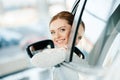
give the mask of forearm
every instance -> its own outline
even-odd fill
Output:
[[[31,61],[33,65],[38,67],[45,68],[52,67],[63,62],[66,58],[66,50],[62,48],[56,48],[52,49],[46,49],[41,52],[38,53],[32,57]]]

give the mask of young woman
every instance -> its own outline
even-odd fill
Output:
[[[37,54],[32,57],[32,63],[36,66],[42,67],[46,67],[47,65],[47,67],[54,66],[58,64],[63,62],[66,58],[66,51],[69,37],[71,30],[74,17],[70,12],[66,11],[63,11],[59,13],[54,16],[53,17],[50,22],[49,26],[51,34],[51,37],[54,43],[56,48],[52,49],[48,49],[44,50],[40,53]],[[85,27],[83,22],[81,22],[80,27],[78,31],[77,40],[76,38],[76,43],[77,45],[80,39],[81,39],[84,34],[85,30]]]
[[[67,46],[70,33],[73,21],[74,17],[72,14],[66,11],[63,11],[54,16],[53,17],[50,22],[49,27],[50,25],[50,30],[52,38],[53,41],[56,47],[62,47]]]
[[[57,47],[63,47],[67,45],[68,43],[68,41],[70,33],[71,30],[74,17],[70,12],[66,11],[63,11],[59,13],[52,18],[50,22],[50,30],[52,38],[52,39],[54,43]],[[85,30],[85,26],[83,22],[81,22],[80,27],[78,31],[77,40],[76,38],[76,43],[77,45],[80,39],[81,39],[84,34]]]
[[[62,47],[67,48],[68,41],[71,30],[74,17],[70,12],[66,11],[63,11],[54,16],[53,17],[50,22],[49,27],[50,25],[50,30],[52,39],[56,47]],[[80,23],[80,26],[78,30],[78,33],[76,39],[76,46],[82,38],[85,32],[85,25],[83,21]],[[84,49],[80,49],[83,53],[84,51],[85,59],[87,57],[87,53]],[[82,59],[82,56],[81,57]]]

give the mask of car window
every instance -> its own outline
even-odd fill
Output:
[[[66,77],[67,75],[68,79],[75,80],[72,78],[68,77],[69,74],[69,77],[72,73],[74,74],[74,78],[83,79],[87,80],[88,79],[93,80],[102,79],[104,80],[104,77],[106,80],[106,78],[105,74],[110,72],[110,75],[107,75],[108,80],[112,77],[111,76],[112,72],[111,72],[108,70],[112,68],[113,71],[113,74],[116,73],[116,75],[114,78],[119,79],[118,74],[120,73],[118,72],[117,74],[115,69],[114,71],[112,66],[117,67],[119,62],[115,62],[113,61],[118,60],[118,58],[120,51],[119,45],[118,45],[120,41],[119,42],[120,38],[119,34],[120,28],[120,15],[119,17],[120,9],[120,1],[116,2],[113,0],[114,1],[109,0],[107,4],[106,1],[100,1],[102,0],[94,1],[96,0],[92,0],[87,2],[85,9],[83,13],[82,20],[85,22],[86,26],[86,31],[85,36],[87,39],[87,41],[85,45],[86,48],[84,48],[87,52],[88,50],[88,63],[84,62],[84,60],[81,60],[76,63],[76,62],[73,61],[76,59],[72,58],[74,59],[69,63],[63,63],[62,68],[63,73],[66,72]],[[92,44],[92,47],[89,43],[89,40]],[[74,57],[73,54],[72,57]],[[87,29],[88,27],[88,31]],[[68,71],[68,75],[67,73]],[[76,13],[77,15],[77,12]]]
[[[87,3],[83,12],[83,14],[81,20],[83,20],[85,24],[85,34],[83,39],[85,40],[82,40],[82,46],[81,46],[80,42],[78,46],[87,52],[88,56],[88,60],[87,58],[89,64],[92,65],[93,62],[95,65],[95,61],[97,64],[97,59],[101,58],[100,57],[100,55],[102,51],[103,47],[105,43],[104,44],[104,39],[106,39],[105,37],[101,37],[105,35],[105,31],[109,23],[107,22],[109,22],[109,18],[110,18],[112,14],[119,4],[119,2],[116,2],[112,1],[116,4],[113,4],[110,0],[109,3],[104,2],[100,1],[95,1],[95,5],[93,5],[92,1],[94,2],[94,0],[91,1],[87,1]],[[80,15],[77,11],[75,16],[78,15]],[[99,4],[97,3],[100,3],[104,5],[102,6]],[[100,37],[102,41],[103,39],[103,41],[100,42]],[[112,27],[112,29],[110,28],[112,31],[113,29]],[[105,12],[100,12],[103,11]],[[96,46],[97,45],[99,46]]]

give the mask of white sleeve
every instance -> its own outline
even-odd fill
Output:
[[[45,68],[52,67],[58,64],[63,62],[66,58],[66,50],[62,48],[55,48],[53,49],[46,49],[41,52],[38,53],[33,56],[31,60],[32,64],[37,67]]]

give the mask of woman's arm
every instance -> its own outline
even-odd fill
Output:
[[[37,67],[45,68],[52,67],[63,62],[66,58],[66,50],[63,48],[56,48],[52,49],[46,49],[41,52],[38,53],[33,56],[31,60],[32,64]]]

